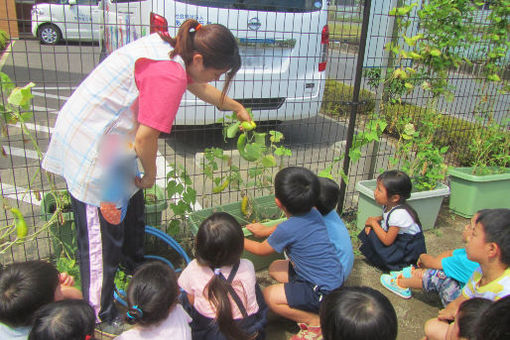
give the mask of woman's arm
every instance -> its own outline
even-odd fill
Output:
[[[187,89],[200,99],[217,107],[221,110],[234,111],[240,121],[250,121],[251,119],[248,113],[243,105],[229,97],[225,95],[223,103],[221,103],[221,91],[211,85],[207,83],[193,83],[188,85]]]
[[[136,177],[135,182],[136,186],[140,188],[149,188],[153,186],[155,182],[157,173],[156,158],[158,146],[158,139],[160,132],[157,130],[142,124],[140,124],[135,137],[135,151],[142,164],[144,175],[142,178]]]

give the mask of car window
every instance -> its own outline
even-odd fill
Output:
[[[77,0],[77,5],[83,5],[96,6],[98,2],[98,0]]]

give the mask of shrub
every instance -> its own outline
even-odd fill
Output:
[[[335,80],[328,79],[326,82],[323,100],[321,108],[322,113],[333,116],[340,116],[349,115],[351,110],[351,105],[353,93],[353,87]],[[362,104],[358,106],[358,114],[365,114],[372,113],[375,107],[375,94],[369,91],[361,89],[360,93],[360,97],[359,99]]]

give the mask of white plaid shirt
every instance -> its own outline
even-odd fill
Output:
[[[140,58],[146,58],[154,60],[169,60],[169,54],[172,48],[168,43],[163,41],[157,34],[153,34],[135,41],[115,51],[99,65],[90,74],[80,85],[64,105],[60,111],[50,143],[42,164],[43,168],[48,171],[64,177],[70,192],[77,199],[85,203],[98,206],[102,199],[102,180],[105,175],[99,159],[101,143],[107,135],[118,135],[128,144],[132,145],[138,126],[137,118],[138,104],[137,100],[139,92],[135,83],[134,68],[135,62]],[[183,60],[177,56],[174,60],[181,64],[185,69]],[[132,196],[138,189],[133,185],[129,190]],[[123,202],[116,202],[118,206]]]

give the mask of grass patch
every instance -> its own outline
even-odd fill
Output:
[[[343,41],[348,40],[356,42],[360,41],[361,31],[361,25],[354,23],[349,23],[334,21],[328,23],[330,34],[330,39],[333,40]]]

